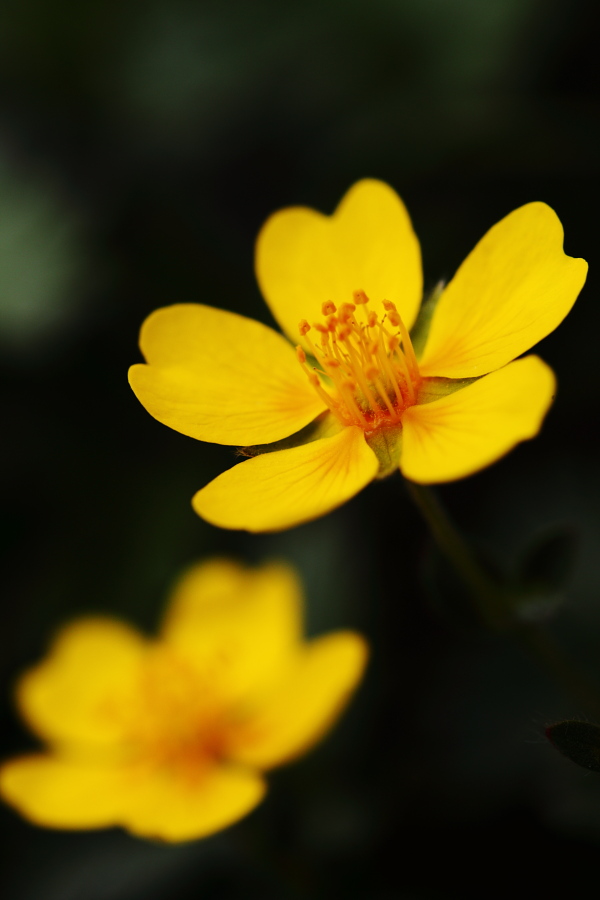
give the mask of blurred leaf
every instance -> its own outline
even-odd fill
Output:
[[[56,335],[71,319],[78,310],[81,300],[74,286],[82,271],[82,251],[79,225],[51,185],[12,169],[0,155],[0,344],[18,354],[34,351]]]
[[[518,577],[524,586],[528,585],[553,589],[561,589],[566,585],[572,573],[578,546],[578,535],[572,527],[562,527],[547,533],[530,545],[519,564]]]
[[[578,535],[575,530],[569,527],[553,529],[534,541],[526,550],[517,567],[514,592],[515,611],[519,619],[529,622],[543,621],[555,614],[566,599],[565,590],[573,571],[578,545]]]
[[[577,720],[566,720],[547,727],[545,732],[547,737],[556,749],[562,754],[578,765],[593,771],[600,772],[600,726]]]

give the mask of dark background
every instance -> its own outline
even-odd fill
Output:
[[[136,337],[143,318],[158,305],[197,300],[272,322],[253,279],[253,241],[270,211],[300,203],[330,212],[352,182],[368,175],[388,180],[405,199],[422,242],[427,287],[450,276],[487,227],[524,202],[542,199],[556,209],[566,229],[566,252],[590,261],[589,281],[571,315],[539,349],[558,374],[559,394],[541,435],[483,473],[439,490],[455,519],[505,568],[547,529],[570,527],[579,548],[564,604],[552,627],[586,671],[600,678],[600,507],[597,277],[600,266],[600,77],[595,2],[580,0],[415,0],[256,2],[5,0],[0,7],[0,316],[3,503],[0,522],[4,609],[1,627],[2,755],[12,755],[33,745],[13,710],[9,691],[17,673],[40,657],[54,628],[72,615],[101,610],[153,628],[170,585],[183,565],[212,553],[231,554],[253,563],[278,555],[295,561],[306,585],[310,633],[347,626],[362,629],[373,643],[372,664],[357,698],[330,739],[294,766],[272,773],[268,799],[248,819],[205,841],[171,847],[142,842],[119,831],[71,834],[33,829],[5,806],[0,809],[6,900],[155,900],[340,897],[374,900],[498,896],[523,889],[530,896],[576,894],[599,875],[600,780],[561,758],[542,737],[547,722],[586,713],[509,641],[488,635],[465,619],[398,476],[373,485],[330,517],[269,537],[219,531],[196,518],[189,505],[193,493],[235,459],[230,449],[194,442],[153,421],[126,385],[127,365],[140,360]]]

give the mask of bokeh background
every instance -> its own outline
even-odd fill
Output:
[[[306,586],[310,633],[347,626],[366,632],[374,652],[366,681],[334,735],[308,757],[272,775],[268,800],[245,821],[207,840],[174,847],[138,841],[122,832],[62,833],[34,829],[6,807],[0,808],[4,900],[159,900],[333,897],[412,900],[505,895],[523,886],[529,895],[562,896],[597,881],[600,834],[600,780],[560,757],[542,737],[547,722],[584,714],[516,645],[483,632],[467,619],[398,476],[376,484],[334,514],[286,533],[259,537],[216,530],[193,515],[189,498],[235,458],[233,451],[182,437],[151,419],[127,387],[126,368],[140,359],[136,338],[143,317],[160,305],[199,300],[272,323],[253,278],[253,241],[270,211],[299,203],[331,211],[351,182],[368,175],[385,179],[403,195],[421,240],[428,288],[451,274],[484,231],[513,208],[535,199],[555,207],[566,229],[566,252],[589,259],[592,274],[572,314],[539,349],[558,373],[560,390],[541,435],[487,471],[439,491],[457,521],[501,567],[511,568],[530,542],[557,528],[572,533],[578,551],[553,630],[592,677],[600,677],[600,513],[597,273],[600,269],[600,80],[595,3],[590,0],[291,0],[169,0],[7,1],[0,6],[0,376],[2,388],[2,504],[1,752],[5,757],[34,745],[14,712],[10,692],[16,675],[41,655],[54,629],[69,616],[95,611],[118,615],[152,630],[170,585],[183,566],[209,554],[231,554],[251,563],[282,556],[297,564]]]

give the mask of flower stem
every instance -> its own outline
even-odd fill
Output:
[[[438,546],[468,589],[468,595],[477,618],[494,630],[502,630],[508,624],[509,612],[506,606],[503,590],[493,582],[487,573],[475,558],[468,544],[453,524],[443,508],[434,492],[428,487],[406,480],[406,485],[409,493],[428,525]]]
[[[590,682],[587,678],[564,652],[548,631],[540,626],[520,621],[515,614],[516,603],[509,588],[498,585],[478,562],[469,545],[452,522],[433,491],[428,487],[406,480],[407,489],[428,525],[439,548],[464,583],[473,609],[479,620],[493,631],[510,634],[525,651],[552,676],[554,681],[586,710],[600,721],[600,691],[597,685]]]

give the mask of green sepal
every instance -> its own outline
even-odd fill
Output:
[[[519,620],[529,623],[545,621],[555,614],[566,600],[566,588],[571,577],[578,547],[578,536],[574,529],[567,527],[553,529],[536,540],[528,547],[518,564],[512,591],[514,612]]]
[[[415,323],[410,333],[411,340],[417,359],[422,355],[428,336],[434,312],[445,286],[444,282],[440,281],[435,286],[429,295],[422,303]]]
[[[566,720],[549,726],[545,730],[546,736],[559,752],[576,764],[591,771],[600,772],[600,726],[577,720]]]
[[[474,382],[478,380],[480,376],[456,379],[452,379],[444,377],[424,377],[417,390],[417,403],[420,405],[432,402],[467,387]]]
[[[379,470],[376,476],[377,479],[384,479],[398,470],[402,447],[402,427],[397,425],[380,428],[371,434],[365,434],[366,441],[377,457],[379,464]]]
[[[418,360],[423,355],[434,313],[445,286],[445,282],[439,281],[421,306],[415,323],[410,333],[411,342]],[[417,394],[417,403],[424,404],[437,400],[469,385],[479,378],[469,378],[453,379],[442,377],[435,377],[431,378],[424,378],[419,386]]]
[[[238,454],[247,457],[252,457],[275,451],[289,449],[322,439],[334,436],[345,426],[341,425],[330,412],[325,411],[302,429],[288,437],[275,442],[261,445],[254,445],[237,449]]]

